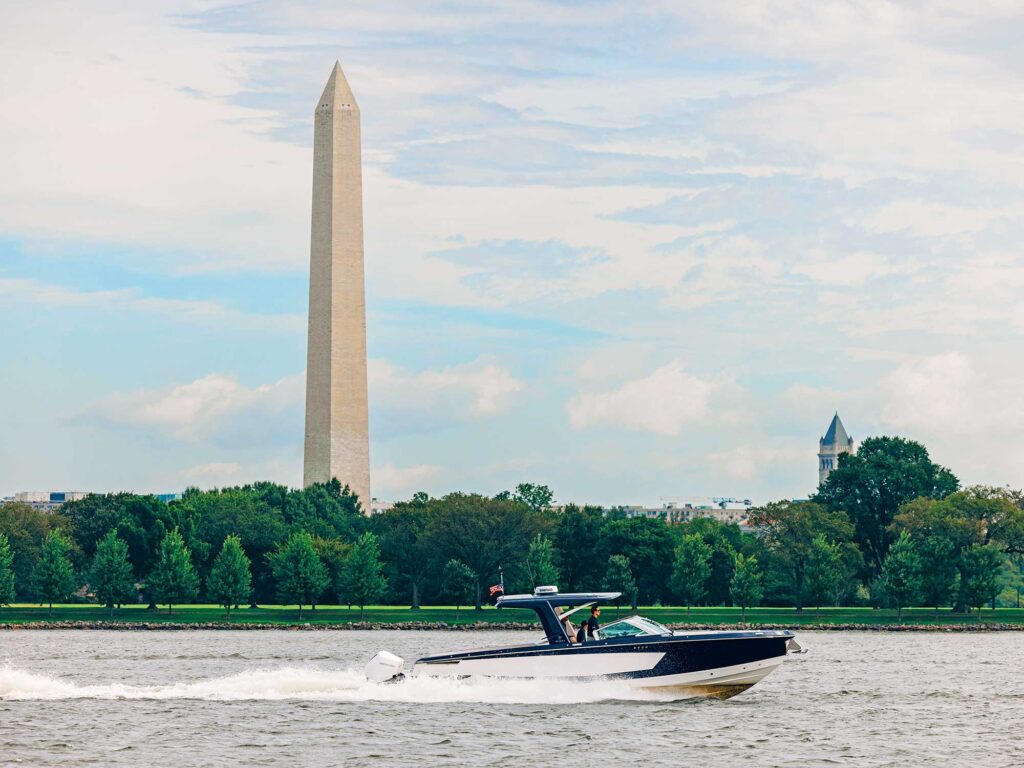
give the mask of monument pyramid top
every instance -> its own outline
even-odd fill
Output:
[[[358,105],[340,64],[337,60],[318,104],[318,109],[329,108],[345,108],[359,110]]]

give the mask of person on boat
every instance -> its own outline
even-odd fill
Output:
[[[586,623],[588,639],[593,640],[598,640],[599,625],[598,618],[600,615],[600,607],[597,605],[592,605],[590,609],[590,618]]]
[[[576,635],[576,641],[578,644],[582,644],[586,642],[587,638],[588,620],[581,621],[580,627]]]
[[[574,628],[570,616],[562,616],[560,619],[563,629],[570,643],[570,644],[576,642],[576,636],[574,632]],[[556,612],[560,612],[560,609],[556,609]]]

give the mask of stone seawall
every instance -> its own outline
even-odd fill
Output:
[[[477,622],[470,624],[449,625],[443,622],[355,622],[332,624],[269,624],[214,622],[129,622],[107,621],[38,621],[21,623],[0,623],[0,631],[37,630],[171,631],[221,630],[236,631],[374,631],[393,630],[470,632],[475,631],[541,631],[540,625],[517,622]],[[674,624],[667,625],[672,629],[687,631],[714,630],[720,631],[745,630],[842,631],[929,632],[971,632],[1024,631],[1024,625],[991,623],[934,625],[928,624],[800,624]]]

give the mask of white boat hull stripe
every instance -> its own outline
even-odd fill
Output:
[[[431,676],[455,676],[474,675],[504,677],[557,677],[561,678],[588,677],[627,674],[652,670],[666,654],[659,652],[603,653],[599,654],[587,653],[574,654],[570,651],[554,655],[540,655],[509,657],[473,658],[461,660],[457,663],[417,664],[413,674]]]

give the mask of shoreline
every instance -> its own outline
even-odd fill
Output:
[[[55,631],[60,630],[101,631],[440,631],[463,632],[490,631],[539,631],[539,625],[519,622],[477,622],[469,624],[448,624],[444,622],[378,622],[358,621],[333,624],[291,623],[287,624],[207,622],[65,621],[35,621],[19,623],[0,623],[0,632],[15,631]],[[992,623],[966,624],[797,624],[775,623],[741,624],[668,623],[670,629],[684,631],[790,630],[796,632],[809,631],[856,632],[922,632],[955,633],[984,632],[1023,632],[1024,625]]]

